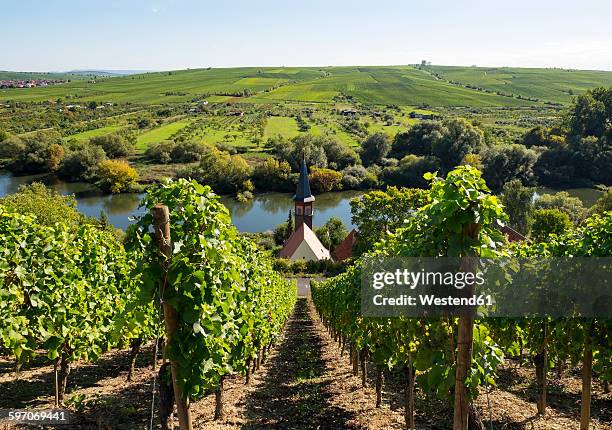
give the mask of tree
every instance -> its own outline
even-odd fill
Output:
[[[145,157],[151,161],[165,164],[174,162],[171,156],[171,154],[176,145],[174,142],[166,141],[162,142],[148,146],[145,152]]]
[[[592,208],[592,212],[600,214],[610,211],[612,211],[612,188],[608,188],[598,199],[595,204]]]
[[[288,219],[287,221],[283,223],[278,225],[273,231],[273,235],[274,241],[277,245],[283,245],[285,242],[291,235],[294,230],[293,221]]]
[[[540,154],[538,159],[534,166],[534,172],[538,179],[540,185],[552,187],[568,186],[572,185],[576,186],[578,176],[574,163],[574,155],[569,149],[563,148],[557,149],[550,149]]]
[[[60,134],[54,131],[45,131],[18,137],[11,137],[3,142],[2,154],[11,158],[10,167],[12,171],[19,173],[44,173],[57,169],[56,165],[58,154],[61,158],[61,153],[62,139]]]
[[[52,226],[58,223],[66,224],[72,226],[77,225],[84,221],[84,216],[77,210],[75,196],[63,196],[39,182],[34,183],[20,187],[17,193],[12,194],[0,199],[0,206],[3,206],[14,212],[22,214],[31,214],[36,216],[37,223],[48,226]]]
[[[373,169],[367,169],[361,165],[357,165],[353,166],[350,166],[342,170],[342,183],[343,189],[367,189],[376,187],[378,183],[378,179]]]
[[[326,155],[328,162],[328,167],[335,170],[341,170],[347,167],[355,165],[360,163],[360,157],[354,150],[332,137],[325,135],[326,136],[315,137],[314,141],[320,143]]]
[[[501,196],[501,200],[504,206],[504,210],[508,214],[510,227],[526,235],[529,230],[529,221],[533,212],[533,204],[534,188],[526,187],[517,178],[505,183]]]
[[[361,143],[361,158],[362,162],[365,166],[369,166],[373,164],[379,164],[388,154],[391,148],[391,143],[389,137],[384,133],[378,132],[371,135]]]
[[[568,215],[558,209],[536,209],[533,213],[531,221],[531,236],[535,242],[545,242],[549,239],[551,234],[560,235],[573,229],[573,225]]]
[[[58,170],[61,162],[64,156],[65,152],[64,148],[58,144],[52,144],[48,150],[48,158],[47,167],[49,171],[54,172]]]
[[[351,200],[351,207],[352,221],[359,231],[358,239],[355,249],[355,254],[359,255],[371,249],[375,243],[386,237],[389,232],[393,232],[404,224],[405,220],[411,216],[413,212],[427,203],[427,191],[421,189],[399,188],[391,186],[385,191],[376,190]]]
[[[448,131],[441,122],[435,121],[424,121],[416,124],[407,131],[397,133],[393,141],[392,147],[389,156],[399,159],[411,154],[422,156],[427,156],[432,154],[432,149],[442,138]]]
[[[595,92],[589,91],[576,97],[569,111],[567,121],[569,128],[569,135],[583,137],[591,136],[602,137],[606,129],[606,123],[610,124],[612,120],[612,106],[608,92],[612,94],[612,89],[601,89]],[[605,100],[610,104],[606,107]]]
[[[341,219],[332,216],[324,225],[316,229],[315,228],[315,233],[321,242],[327,249],[332,250],[342,242],[347,236],[348,232]]]
[[[534,173],[533,168],[538,158],[538,154],[533,150],[529,149],[522,145],[518,144],[513,144],[509,145],[498,145],[485,149],[482,154],[483,176],[490,187],[494,190],[501,190],[504,184],[514,179],[518,179],[525,184],[531,184],[535,182]]]
[[[189,163],[199,161],[207,151],[207,146],[203,142],[191,141],[178,142],[171,147],[170,158],[173,163]]]
[[[582,201],[577,197],[570,196],[568,192],[563,191],[552,194],[541,194],[535,201],[533,206],[537,209],[557,209],[566,214],[573,222],[575,224],[582,222],[587,215],[587,211],[584,207]]]
[[[206,150],[202,157],[199,165],[193,168],[189,168],[179,172],[179,176],[192,178],[203,184],[210,185],[217,193],[234,193],[242,189],[243,185],[251,176],[252,170],[247,161],[239,155],[231,155],[225,151],[221,151],[214,147],[206,144]]]
[[[425,156],[407,155],[395,166],[385,167],[381,173],[381,180],[388,185],[424,188],[428,185],[424,177],[425,173],[437,171],[440,167],[440,163],[438,158],[433,156]]]
[[[572,151],[572,163],[575,167],[575,171],[581,176],[595,183],[612,184],[612,140],[603,136],[598,138],[594,136],[589,136],[573,140],[569,147]]]
[[[439,158],[443,167],[448,170],[460,164],[461,160],[469,153],[479,153],[484,146],[484,135],[482,131],[463,119],[453,119],[444,121],[443,125],[446,130],[441,139],[432,142],[432,154]]]
[[[309,177],[311,187],[314,193],[320,193],[329,192],[341,188],[342,173],[329,169],[315,167],[311,169]]]
[[[89,144],[101,147],[109,158],[117,158],[127,156],[133,149],[132,145],[126,138],[116,133],[105,135],[92,137]]]
[[[309,134],[303,134],[289,140],[279,136],[268,141],[268,143],[276,157],[289,163],[294,171],[299,171],[302,159],[305,158],[308,166],[325,168],[328,164],[328,160],[323,146],[321,140],[315,138]]]
[[[113,160],[106,160],[101,162],[97,172],[98,180],[98,185],[102,190],[113,193],[119,193],[130,190],[134,186],[138,179],[138,172],[125,161]]]
[[[101,162],[107,159],[104,151],[101,147],[93,145],[88,145],[79,150],[71,152],[64,158],[58,172],[63,179],[70,181],[81,181],[94,182],[97,176],[97,170]]]
[[[287,161],[282,160],[278,160],[274,158],[266,158],[262,163],[255,166],[253,173],[253,180],[256,188],[263,190],[287,191],[291,191],[295,188],[291,182],[291,167]]]

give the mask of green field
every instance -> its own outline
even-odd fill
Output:
[[[472,67],[434,66],[430,66],[426,68],[440,75],[443,79],[453,81],[507,94],[512,94],[538,98],[543,100],[564,103],[570,102],[572,97],[594,87],[612,85],[612,72],[602,71],[589,71],[557,69],[494,68]]]
[[[264,140],[279,135],[289,138],[294,137],[300,134],[296,120],[294,118],[282,117],[272,117],[268,118],[264,133]]]
[[[123,127],[119,125],[111,125],[113,126],[108,126],[90,130],[83,132],[71,135],[65,136],[64,139],[66,141],[73,140],[80,141],[84,141],[88,140],[93,137],[109,134],[116,132],[122,129]]]
[[[39,101],[63,98],[85,102],[90,100],[150,104],[189,102],[195,99],[208,99],[211,103],[224,101],[273,104],[286,102],[329,103],[341,95],[359,102],[371,104],[395,104],[403,106],[428,106],[507,107],[528,106],[537,104],[532,101],[506,96],[512,94],[538,99],[542,101],[568,103],[573,95],[593,87],[612,84],[612,72],[586,71],[571,71],[552,69],[447,67],[431,66],[424,70],[408,66],[383,67],[263,68],[199,69],[168,72],[159,72],[98,80],[94,83],[87,80],[83,80],[41,88],[0,90],[0,100]],[[453,85],[447,81],[456,81],[465,85]],[[466,87],[466,85],[481,87],[481,90]],[[441,80],[433,74],[442,75]],[[499,90],[503,95],[494,94]]]
[[[154,143],[158,143],[169,139],[176,133],[185,127],[190,123],[190,120],[186,119],[163,125],[140,134],[137,139],[136,148],[137,152],[144,152],[148,146]]]

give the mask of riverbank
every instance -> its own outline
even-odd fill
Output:
[[[130,218],[144,213],[138,207],[143,194],[134,193],[114,194],[105,194],[91,184],[79,182],[70,183],[62,181],[52,175],[44,174],[20,176],[14,176],[9,172],[0,170],[0,197],[17,192],[19,187],[39,180],[63,195],[75,194],[78,210],[88,217],[99,217],[102,210],[106,213],[111,224],[124,230],[131,224]],[[228,207],[234,223],[239,231],[255,233],[268,231],[287,220],[289,210],[293,210],[292,193],[267,192],[256,194],[252,200],[239,202],[234,196],[222,196],[221,201]],[[349,230],[354,227],[351,220],[350,200],[365,193],[365,191],[348,190],[321,194],[316,196],[314,226],[321,226],[332,217],[340,218]],[[576,188],[567,190],[570,195],[580,198],[586,208],[592,206],[601,194],[600,190],[589,188]],[[549,194],[561,191],[538,187],[537,194]]]

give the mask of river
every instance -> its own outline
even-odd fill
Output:
[[[130,218],[142,214],[143,210],[138,208],[142,194],[129,194],[105,195],[88,183],[67,183],[49,175],[12,176],[9,172],[0,172],[0,197],[16,192],[20,186],[36,181],[41,181],[64,195],[75,194],[78,209],[87,216],[99,217],[101,212],[105,211],[111,223],[115,226],[125,230],[131,223]],[[240,202],[230,196],[224,196],[220,199],[229,208],[234,223],[240,232],[260,232],[270,230],[287,219],[289,210],[294,208],[290,193],[266,193],[256,195],[252,201]],[[317,195],[315,203],[314,226],[322,225],[333,216],[340,218],[349,229],[354,227],[351,221],[350,200],[364,193],[359,191],[342,191]],[[566,189],[569,194],[580,198],[586,207],[593,205],[602,191],[589,188]],[[553,193],[559,191],[539,187],[537,194]]]
[[[142,214],[143,210],[138,207],[142,194],[128,194],[106,195],[102,193],[89,183],[67,183],[59,180],[53,176],[45,175],[14,176],[6,172],[0,172],[0,197],[16,192],[21,185],[28,184],[37,181],[42,182],[64,195],[75,194],[78,210],[87,216],[99,217],[101,212],[105,211],[111,223],[115,226],[125,230],[131,223],[130,218]],[[240,232],[260,232],[272,229],[287,219],[289,210],[293,208],[292,194],[286,193],[266,193],[256,195],[253,200],[246,202],[238,202],[234,197],[224,196],[220,199],[230,211],[233,222]],[[313,222],[316,227],[322,225],[333,216],[340,218],[348,229],[353,227],[350,210],[350,199],[364,193],[357,191],[342,191],[344,192],[327,193],[316,196],[314,217]]]

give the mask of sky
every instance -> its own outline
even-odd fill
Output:
[[[434,64],[455,65],[547,67],[612,70],[612,0],[488,0],[376,0],[282,0],[109,0],[92,2],[79,0],[0,0],[0,70],[29,71],[63,71],[79,69],[130,70],[171,70],[205,67],[268,66],[389,65],[411,64],[426,60]]]

